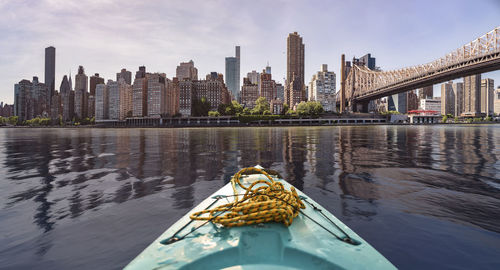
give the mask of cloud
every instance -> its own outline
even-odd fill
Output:
[[[114,79],[115,73],[124,67],[134,72],[139,65],[146,65],[149,72],[161,71],[172,77],[179,62],[194,59],[201,78],[210,71],[224,72],[224,57],[234,55],[234,45],[242,45],[242,77],[252,70],[260,71],[269,61],[273,69],[273,77],[281,82],[286,68],[286,38],[289,32],[297,31],[303,36],[306,49],[306,81],[319,69],[321,64],[329,64],[329,68],[338,73],[341,54],[345,52],[347,59],[370,52],[377,58],[377,64],[385,69],[397,68],[431,61],[492,29],[498,21],[494,10],[500,7],[492,2],[483,2],[471,7],[464,2],[446,1],[437,3],[429,1],[412,2],[388,1],[242,1],[219,0],[213,1],[188,1],[170,0],[130,1],[108,0],[80,1],[68,0],[14,1],[0,0],[0,75],[0,100],[9,102],[13,101],[13,84],[24,78],[30,78],[34,75],[44,76],[44,48],[51,45],[56,46],[56,86],[59,86],[62,76],[72,70],[74,75],[78,65],[84,65],[87,74],[99,73],[107,79]],[[491,14],[483,10],[492,10]]]

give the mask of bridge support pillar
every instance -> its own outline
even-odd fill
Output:
[[[341,82],[340,101],[340,106],[339,110],[341,114],[342,113],[345,111],[346,100],[345,93],[345,83],[346,79],[345,72],[345,56],[343,53],[341,56]]]
[[[366,101],[362,102],[353,102],[353,111],[356,112],[368,113],[369,101]]]

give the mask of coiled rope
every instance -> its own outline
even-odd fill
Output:
[[[231,182],[234,194],[234,201],[230,203],[221,205],[214,208],[196,212],[189,217],[194,220],[204,220],[230,227],[249,225],[274,221],[289,226],[298,215],[301,209],[306,207],[299,197],[294,187],[287,191],[281,183],[273,180],[271,176],[266,171],[253,167],[242,169],[232,177]],[[267,179],[262,179],[254,181],[248,188],[241,183],[240,179],[243,174],[263,174]],[[238,185],[246,191],[240,201],[237,189]],[[264,184],[257,187],[255,187],[260,184]]]

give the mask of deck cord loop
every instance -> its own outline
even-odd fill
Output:
[[[309,219],[339,240],[352,245],[359,245],[360,243],[352,238],[341,228],[337,224],[324,214],[322,210],[308,201],[306,197],[298,196],[293,186],[290,193],[293,195],[294,200],[290,200],[290,196],[283,196],[282,192],[284,189],[282,184],[273,180],[266,171],[254,167],[242,169],[232,177],[231,182],[233,187],[234,195],[219,195],[212,197],[215,200],[203,210],[195,213],[190,216],[191,220],[177,231],[173,236],[160,242],[163,244],[171,244],[184,239],[189,235],[210,222],[222,224],[227,227],[240,226],[254,224],[261,224],[265,222],[273,221],[272,217],[269,221],[261,221],[262,218],[255,219],[246,220],[250,215],[248,209],[261,209],[262,207],[257,208],[246,207],[245,212],[239,213],[245,208],[241,205],[248,206],[254,201],[261,202],[259,198],[265,202],[270,201],[272,205],[287,206],[287,210],[292,210],[292,221],[299,213]],[[346,236],[342,238],[299,209],[306,209],[302,200],[311,206],[316,211],[317,211],[340,231]],[[265,175],[269,181],[263,180],[256,181],[251,185],[248,188],[242,185],[239,179],[243,173],[246,174],[260,173]],[[182,236],[176,236],[195,220],[206,220],[201,225],[192,228],[192,230]],[[221,198],[235,197],[234,202],[219,206],[213,209],[209,209]],[[236,189],[236,183],[246,190],[245,194],[239,194]],[[267,183],[269,187],[262,186],[253,190],[251,189],[258,183]],[[286,216],[280,218],[286,218],[275,222],[281,222],[288,226],[287,221]],[[209,217],[201,217],[201,215],[208,213]],[[237,213],[226,217],[226,215],[234,212]],[[240,201],[239,196],[244,196]],[[263,190],[269,193],[262,193]]]
[[[189,217],[193,220],[201,220],[210,221],[228,227],[232,227],[250,225],[269,222],[275,222],[282,223],[288,226],[292,223],[294,218],[298,216],[300,209],[306,208],[293,186],[289,191],[285,189],[282,183],[276,181],[264,170],[259,168],[251,167],[242,169],[232,177],[231,182],[234,193],[234,201],[229,203],[218,206],[212,209],[207,209],[194,213]],[[265,175],[266,179],[257,180],[248,186],[243,185],[240,180],[243,174],[260,174]],[[240,198],[241,194],[237,192],[237,185],[245,190],[242,200]]]

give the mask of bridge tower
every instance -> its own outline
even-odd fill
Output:
[[[345,73],[345,54],[342,54],[341,57],[341,82],[340,101],[340,113],[343,113],[345,110],[345,82],[346,78]]]

